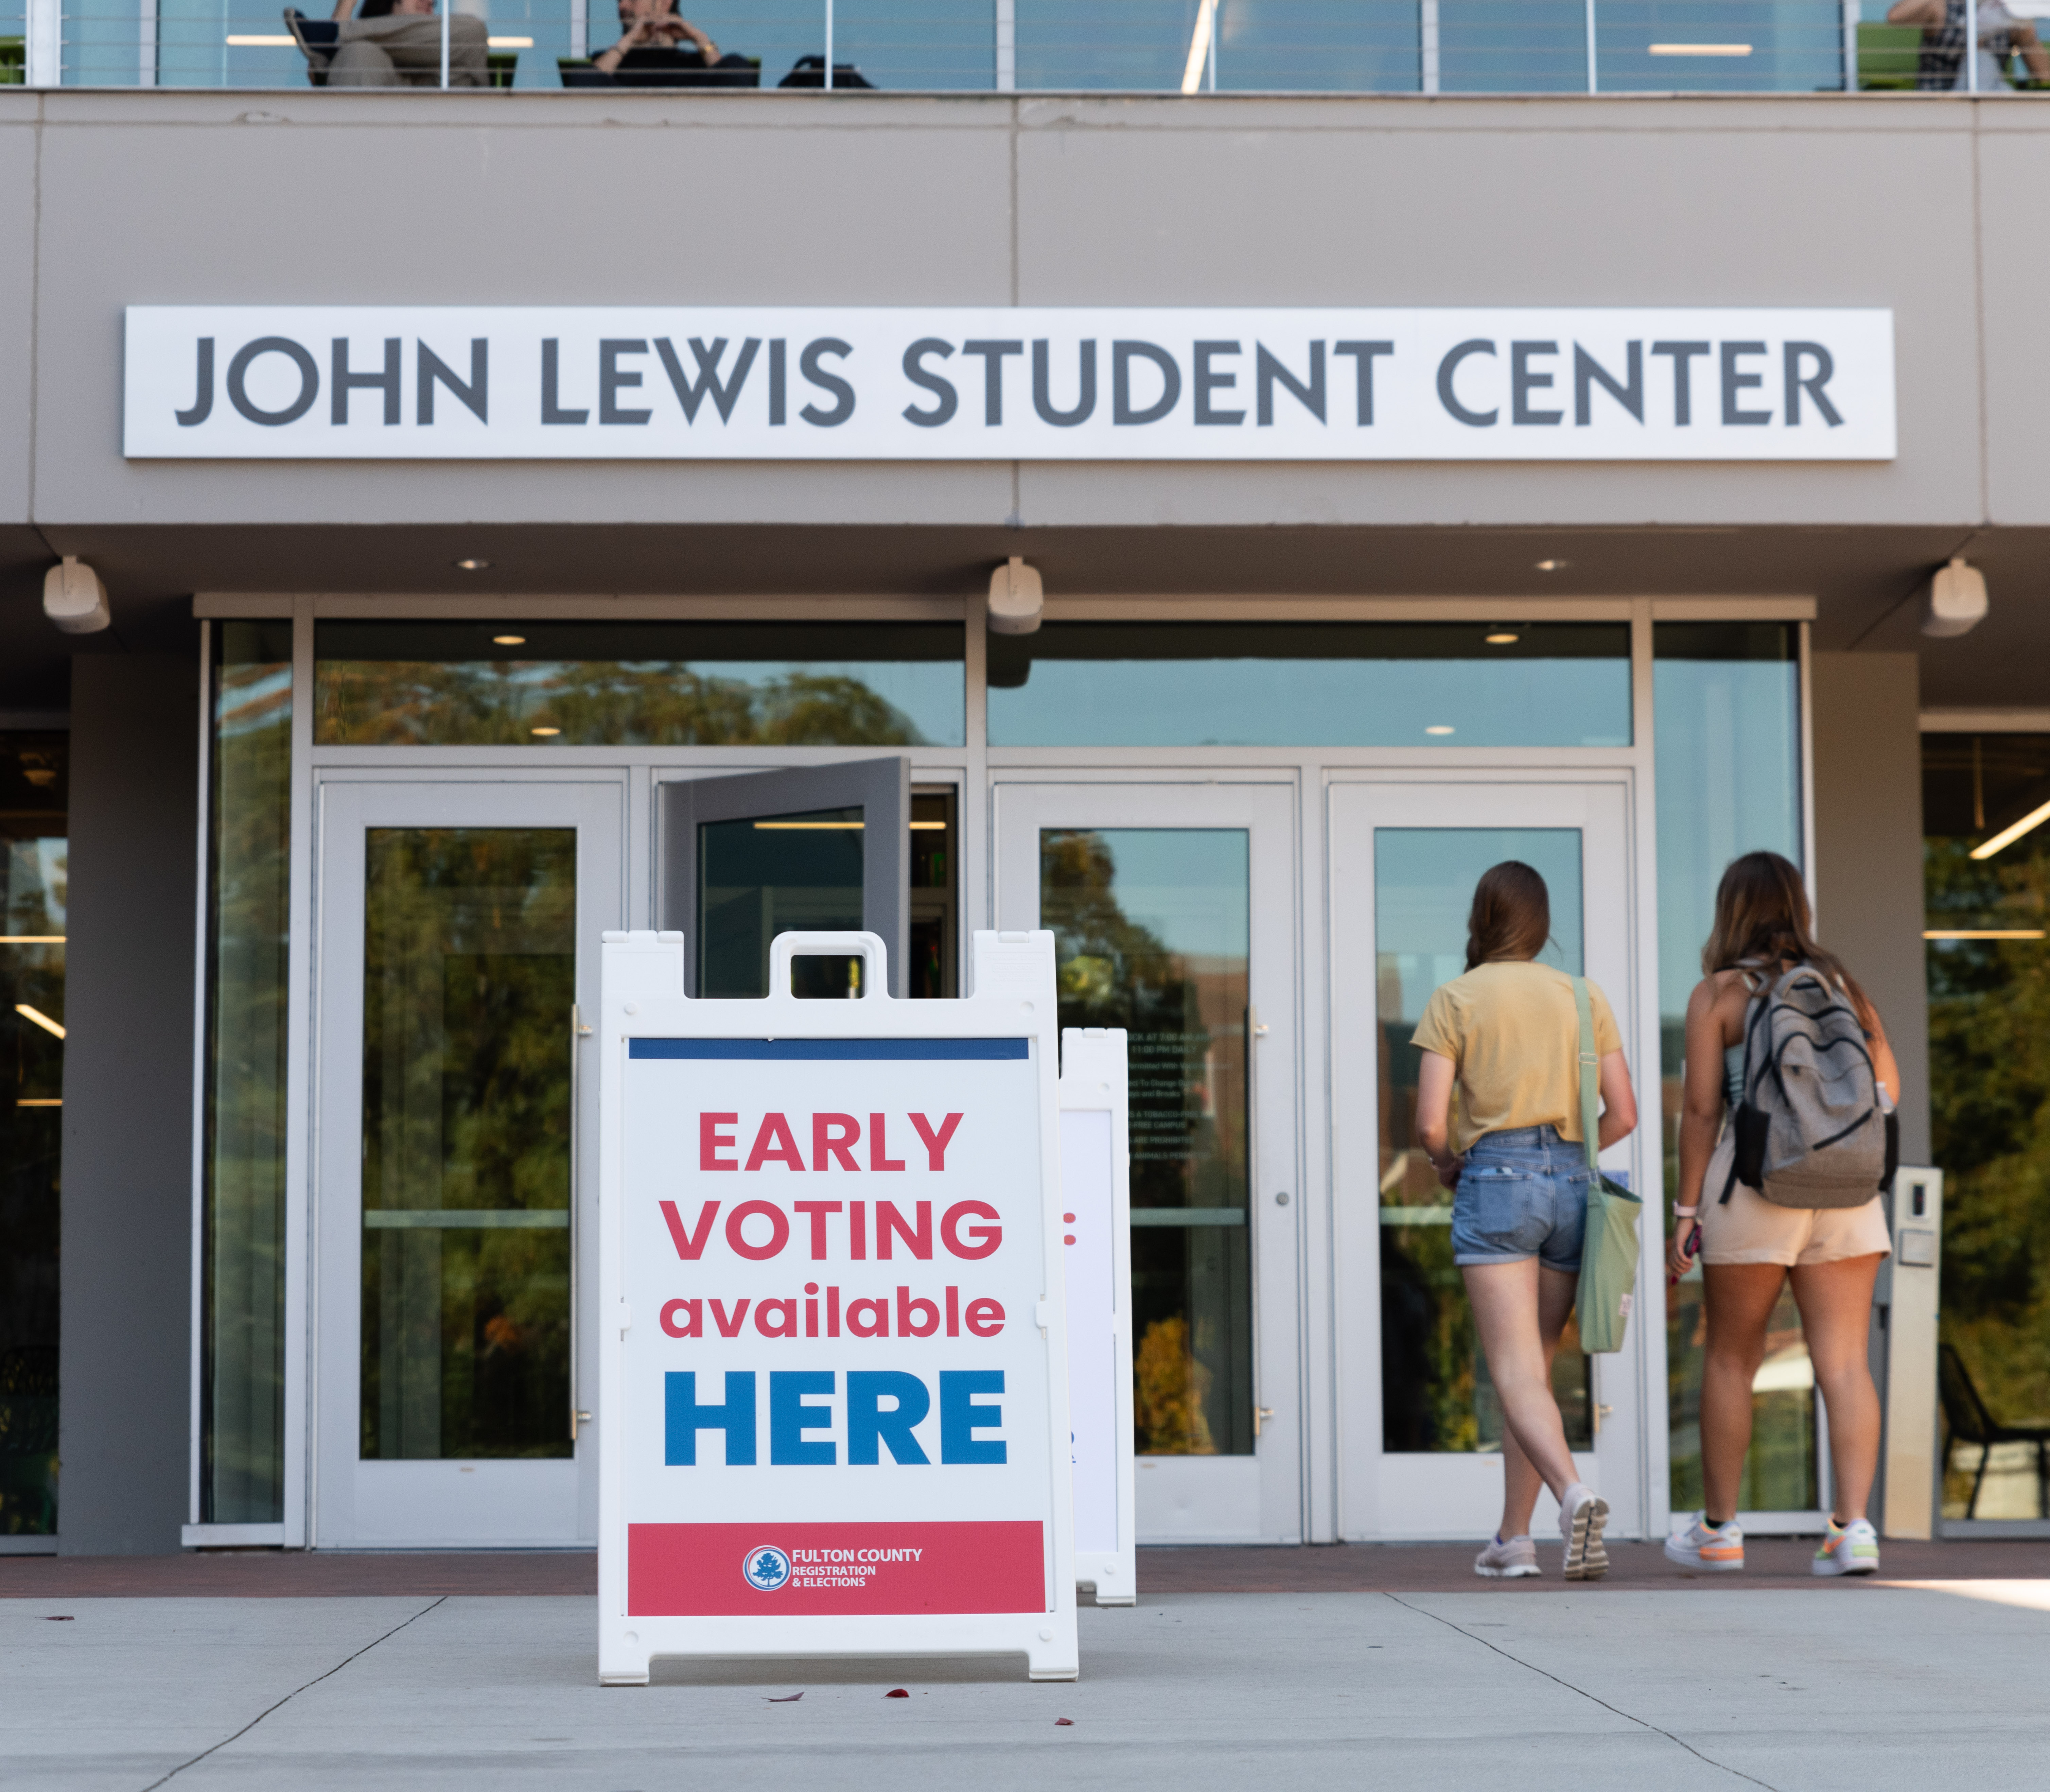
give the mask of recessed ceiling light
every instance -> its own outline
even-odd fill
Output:
[[[1489,633],[1484,638],[1486,643],[1497,645],[1515,644],[1521,638],[1518,633],[1506,631]]]
[[[492,638],[494,644],[509,646],[525,644],[527,638],[520,634],[505,634],[495,635]]]
[[[1440,736],[1452,735],[1456,731],[1454,726],[1441,724],[1427,726],[1424,732],[1428,735]]]
[[[559,728],[551,726],[538,726],[530,728],[531,734],[538,737],[552,737],[559,736],[561,732]]]
[[[458,560],[453,564],[459,569],[473,572],[487,569],[492,564],[489,560],[477,557],[470,557]]]
[[[1568,560],[1558,558],[1540,560],[1535,565],[1536,570],[1549,572],[1565,569],[1571,564]]]

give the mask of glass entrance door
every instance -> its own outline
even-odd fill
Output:
[[[1004,784],[996,790],[998,927],[1054,931],[1062,1026],[1121,1026],[1128,1031],[1138,1534],[1141,1541],[1301,1540],[1298,1373],[1295,1048],[1292,791],[1281,787]]]
[[[336,783],[322,787],[319,810],[318,1462],[314,1535],[321,1545],[566,1544],[595,1538],[595,1453],[586,1440],[594,1388],[579,1365],[592,1361],[595,1259],[583,1246],[594,1201],[594,1090],[579,1075],[578,1011],[594,1004],[598,932],[622,925],[622,787],[606,783]]]
[[[1612,1000],[1640,1087],[1646,1075],[1635,1042],[1635,916],[1626,832],[1627,787],[1622,784],[1359,783],[1331,785],[1329,802],[1334,1035],[1333,1088],[1342,1478],[1340,1531],[1345,1537],[1485,1537],[1500,1517],[1502,1420],[1451,1249],[1452,1196],[1440,1185],[1413,1132],[1419,1052],[1409,1042],[1431,992],[1463,971],[1467,917],[1475,880],[1492,864],[1515,858],[1538,869],[1550,890],[1553,936],[1542,959],[1596,981]],[[1639,1321],[1623,1353],[1590,1359],[1570,1326],[1554,1367],[1553,1384],[1583,1476],[1608,1497],[1619,1532],[1641,1532],[1649,1522],[1641,1456],[1648,1326]],[[1641,1189],[1637,1139],[1612,1149],[1604,1168]],[[1547,1495],[1537,1525],[1557,1520]]]

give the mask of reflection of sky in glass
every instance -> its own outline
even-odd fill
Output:
[[[1604,91],[1810,92],[1841,89],[1843,73],[1841,9],[1838,0],[1602,0],[1596,12],[1600,84]],[[1748,55],[1683,56],[1651,54],[1651,45],[1748,46]]]
[[[1700,954],[1713,923],[1715,888],[1728,862],[1748,851],[1770,849],[1801,862],[1798,667],[1792,660],[1684,660],[1657,658],[1654,673],[1657,799],[1660,1009],[1668,1026],[1678,1026],[1700,973]],[[1662,643],[1671,638],[1662,626],[1654,635]]]
[[[1587,85],[1586,10],[1583,0],[1440,0],[1440,89],[1444,92],[1585,92]]]
[[[1038,659],[1023,688],[989,690],[989,736],[991,745],[1626,746],[1631,732],[1629,667],[1627,659],[1502,660],[1218,658],[1214,659]]]
[[[1416,1021],[1432,990],[1464,973],[1467,924],[1475,884],[1487,869],[1508,860],[1521,860],[1544,876],[1550,898],[1553,939],[1539,959],[1577,975],[1583,967],[1580,833],[1575,829],[1377,829],[1374,835],[1376,941],[1379,1012],[1383,1021]]]
[[[1169,951],[1205,961],[1205,968],[1219,968],[1218,959],[1245,959],[1249,949],[1249,846],[1248,834],[1237,830],[1095,830],[1109,847],[1116,869],[1114,891],[1118,908],[1128,921],[1151,932]]]

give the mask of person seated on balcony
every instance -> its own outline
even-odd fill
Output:
[[[1886,15],[1888,24],[1922,25],[1923,32],[1916,85],[1922,91],[1967,91],[1972,84],[1963,53],[1967,32],[1968,0],[1896,0]],[[2032,80],[2050,81],[2050,52],[2046,52],[2033,23],[2010,12],[2003,0],[1978,0],[1978,90],[1997,93],[2007,87],[2005,71],[2012,57],[2019,53]]]
[[[328,87],[438,86],[441,76],[442,22],[436,14],[436,0],[337,0],[333,16],[339,23],[338,45],[327,67]],[[481,18],[456,13],[447,20],[449,81],[451,87],[488,87],[488,27]]]
[[[703,68],[741,62],[738,57],[723,58],[716,44],[706,32],[676,14],[674,0],[619,0],[618,14],[623,33],[618,42],[594,57],[594,68],[605,72],[677,70]]]

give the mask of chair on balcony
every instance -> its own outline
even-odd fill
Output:
[[[715,64],[704,65],[700,59],[695,65],[683,57],[674,65],[657,67],[626,67],[610,72],[598,69],[590,58],[557,58],[559,79],[565,88],[759,88],[762,59],[727,54]]]
[[[1947,1430],[1943,1459],[1947,1469],[1953,1446],[1961,1441],[1980,1446],[1980,1461],[1965,1517],[1973,1519],[1994,1445],[2006,1443],[2034,1444],[2036,1454],[2040,1513],[2050,1518],[2050,1423],[2013,1425],[2001,1423],[1990,1415],[1961,1357],[1953,1346],[1947,1343],[1939,1345],[1939,1394]]]
[[[328,66],[339,44],[339,21],[310,19],[296,8],[287,8],[283,14],[287,28],[306,61],[310,85],[320,88],[327,85]],[[517,51],[487,54],[490,88],[509,90],[513,86],[518,59]],[[0,81],[5,81],[5,73],[0,71]]]
[[[1912,91],[1916,89],[1923,33],[1919,25],[1900,25],[1861,22],[1857,28],[1858,87],[1863,91]]]
[[[821,55],[808,55],[799,57],[789,73],[778,83],[779,88],[788,89],[824,89],[825,58]],[[855,64],[836,62],[833,65],[833,86],[835,90],[874,90],[874,84],[867,80]]]
[[[0,85],[25,85],[25,38],[18,37],[0,37]]]

